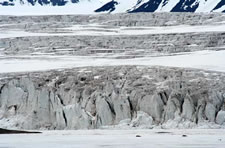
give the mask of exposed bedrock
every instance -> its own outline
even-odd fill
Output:
[[[155,67],[150,68],[148,67],[125,66],[123,67],[108,67],[80,68],[61,71],[55,71],[31,73],[27,74],[7,74],[8,78],[4,78],[3,74],[0,83],[0,126],[8,125],[7,126],[25,129],[89,129],[100,128],[103,126],[110,126],[125,123],[133,127],[144,126],[149,127],[149,124],[153,126],[162,126],[167,123],[172,121],[176,121],[177,125],[186,122],[190,123],[184,128],[191,128],[204,123],[214,124],[220,126],[225,125],[225,73],[218,73],[175,68]]]

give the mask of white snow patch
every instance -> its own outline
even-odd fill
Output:
[[[18,4],[17,4],[14,6],[0,6],[0,15],[14,15],[18,16],[25,15],[63,15],[82,14],[95,14],[94,11],[95,10],[102,6],[105,3],[98,0],[90,0],[92,1],[87,0],[83,0],[76,4],[69,3],[65,6],[54,6],[46,5],[42,6],[38,4],[37,4],[34,6],[29,5],[28,3],[24,5]],[[16,0],[16,2],[19,2],[19,0]]]
[[[199,6],[196,10],[196,12],[209,12],[209,10],[213,10],[216,6],[221,0],[206,0],[208,1],[204,0],[198,0],[199,4]]]
[[[142,78],[145,78],[150,80],[153,79],[153,78],[148,75],[143,75]]]
[[[0,39],[3,38],[25,37],[28,36],[71,36],[84,35],[93,36],[114,35],[137,35],[158,34],[163,34],[184,33],[190,33],[197,32],[195,33],[202,32],[223,32],[224,29],[225,31],[225,24],[221,24],[207,25],[198,25],[194,26],[186,25],[173,26],[155,27],[123,27],[107,29],[99,27],[93,28],[93,24],[92,26],[85,25],[87,26],[79,25],[75,25],[71,27],[67,28],[63,28],[61,29],[66,29],[71,32],[59,33],[36,33],[28,32],[21,30],[0,30]]]
[[[102,76],[94,76],[94,79],[98,79]]]
[[[185,54],[181,55],[177,55],[148,57],[129,59],[121,59],[103,58],[87,56],[46,56],[35,56],[11,57],[8,60],[7,57],[2,56],[0,60],[0,73],[15,72],[38,71],[55,69],[68,68],[78,67],[95,66],[106,66],[129,65],[134,65],[157,66],[168,66],[173,67],[194,68],[208,70],[225,72],[225,50],[219,51],[204,51],[192,52]]]

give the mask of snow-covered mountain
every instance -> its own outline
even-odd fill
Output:
[[[129,4],[128,5],[128,0],[127,1],[123,0],[112,0],[100,8],[95,11],[98,12],[102,11],[109,12],[132,12],[130,13],[137,12],[213,12],[211,11],[220,12],[224,12],[225,10],[225,0],[129,0]]]
[[[1,14],[1,9],[8,9],[12,10],[13,9],[8,7],[17,7],[24,8],[31,7],[30,10],[35,9],[36,6],[40,7],[41,6],[64,6],[58,9],[70,9],[70,13],[71,12],[76,14],[81,13],[104,12],[109,13],[115,13],[128,12],[132,13],[139,12],[225,12],[225,0],[0,0],[0,8],[1,6],[0,12]]]

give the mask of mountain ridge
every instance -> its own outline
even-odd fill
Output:
[[[81,4],[85,2],[86,4],[86,9],[89,9],[89,6],[93,5],[91,12],[104,13],[122,13],[126,12],[130,13],[143,12],[225,12],[225,1],[223,0],[131,0],[127,1],[123,0],[0,0],[0,7],[7,7],[28,6],[32,7],[37,6],[62,6],[66,8],[68,6],[78,6],[78,7],[75,8],[84,9],[83,8],[79,8],[80,3]]]

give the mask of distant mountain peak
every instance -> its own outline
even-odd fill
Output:
[[[76,13],[76,11],[80,11],[78,9],[85,11],[91,12],[95,12],[100,13],[98,12],[109,13],[123,13],[128,12],[132,13],[141,12],[225,12],[225,0],[0,0],[0,7],[7,6],[13,7],[22,6],[33,6],[31,7],[40,6],[61,6],[65,7],[66,10],[68,5],[71,9],[73,9],[73,6],[76,6],[76,9],[70,11],[72,11]],[[78,6],[82,5],[82,7]],[[1,8],[0,8],[0,12],[1,12]]]
[[[132,13],[139,12],[207,12],[218,11],[219,8],[220,9],[219,12],[224,12],[225,10],[225,0],[135,0],[135,2],[132,0],[130,0],[130,3],[133,3],[132,7],[126,7],[125,5],[123,12],[128,12]],[[125,0],[114,0],[107,3],[100,8],[95,11],[98,12],[103,12],[105,11],[110,12],[118,12],[116,9],[115,4],[119,5]]]
[[[114,11],[116,8],[115,9],[116,5],[120,4],[116,1],[114,0],[113,0],[109,2],[104,5],[100,8],[94,11],[97,12],[109,12],[109,13]]]

